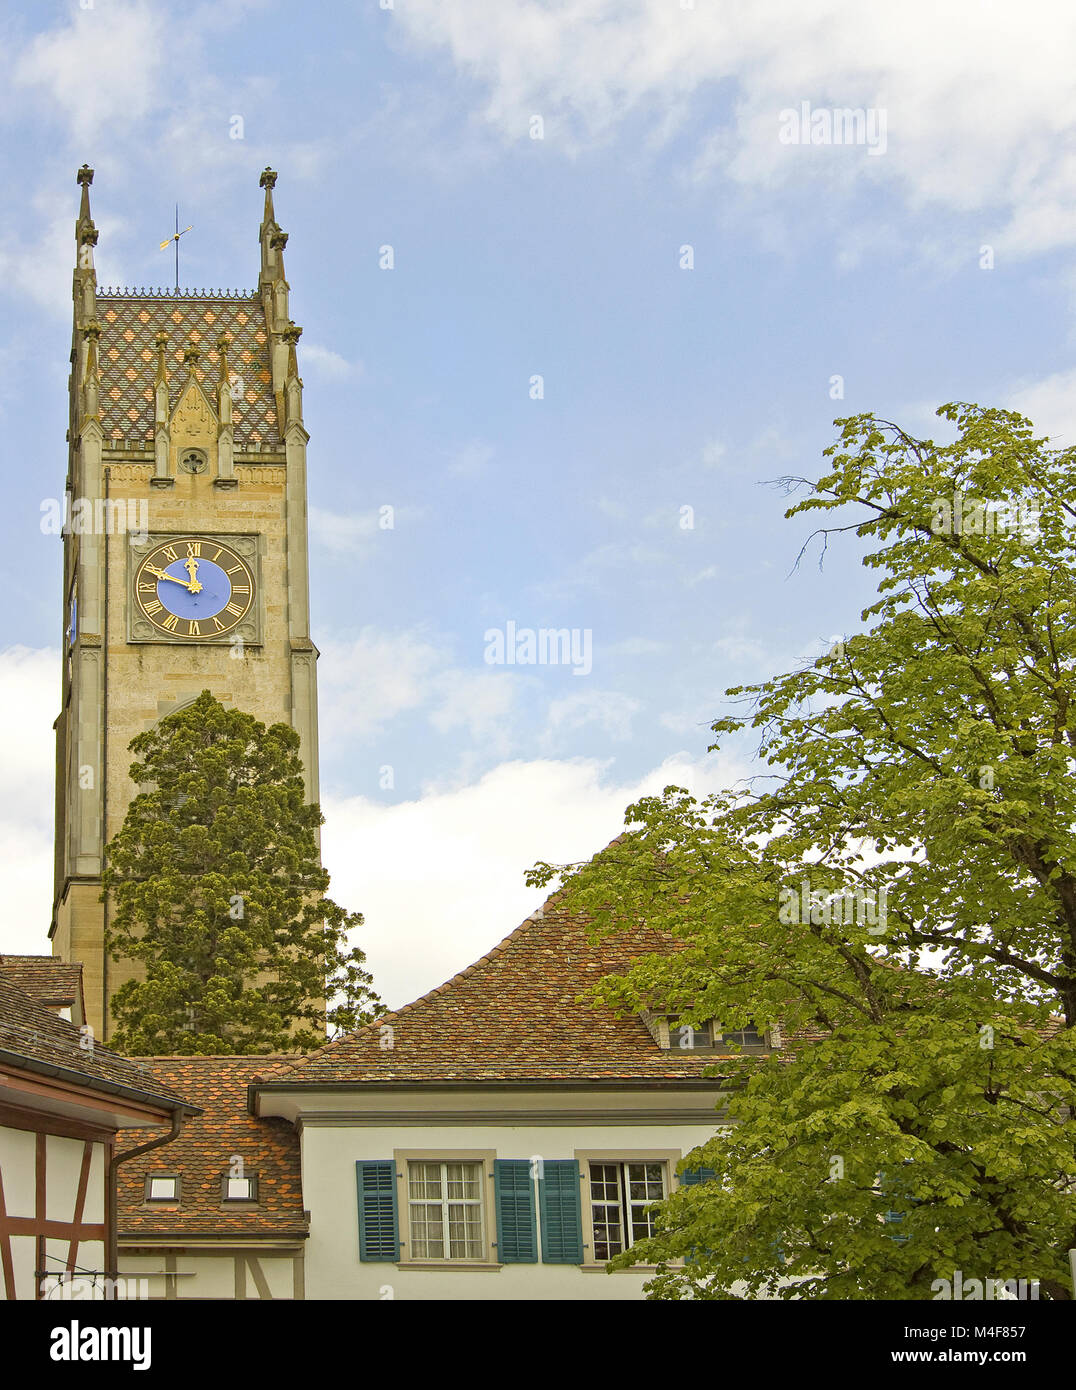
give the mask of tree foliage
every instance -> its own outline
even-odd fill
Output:
[[[767,776],[698,801],[676,787],[627,809],[628,832],[586,866],[537,865],[532,882],[564,878],[566,905],[587,911],[599,932],[641,919],[676,936],[676,951],[639,960],[626,976],[603,981],[598,996],[617,1007],[668,1010],[693,1023],[716,1017],[728,1029],[750,1022],[781,1027],[784,1045],[763,1061],[747,1056],[726,1062],[734,1121],[689,1160],[717,1177],[679,1190],[661,1207],[659,1232],[615,1261],[659,1263],[650,1291],[657,1297],[933,1298],[960,1270],[964,1279],[1039,1279],[1042,1297],[1071,1297],[1066,1250],[1076,1246],[1073,1137],[1076,1001],[1076,672],[1074,666],[1076,451],[1053,451],[1019,415],[965,404],[938,411],[955,429],[951,443],[922,440],[868,414],[844,420],[823,478],[785,480],[807,491],[785,514],[840,513],[817,537],[852,531],[869,546],[863,564],[879,572],[878,597],[862,614],[864,628],[806,667],[727,693],[743,707],[712,725],[719,738],[754,728]]]
[[[326,1022],[342,1030],[359,1026],[381,1012],[361,951],[348,946],[347,933],[363,921],[326,897],[329,877],[321,865],[316,831],[324,820],[317,805],[306,804],[297,732],[285,724],[266,726],[240,710],[227,709],[207,690],[192,704],[133,739],[131,777],[141,789],[130,804],[124,825],[109,845],[104,894],[109,903],[108,944],[112,958],[139,961],[142,978],[125,981],[111,998],[117,1028],[110,1042],[120,1050],[143,1055],[241,1053],[304,1049],[324,1043]]]

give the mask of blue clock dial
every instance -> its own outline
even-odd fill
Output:
[[[255,591],[254,573],[246,560],[228,543],[206,537],[163,538],[140,564],[135,576],[133,597],[140,613],[164,639],[211,640],[225,636],[252,613]]]
[[[226,607],[232,596],[232,585],[227,573],[212,561],[192,558],[185,561],[174,561],[164,568],[164,573],[170,578],[158,580],[157,597],[169,612],[186,619],[207,619],[216,615]]]

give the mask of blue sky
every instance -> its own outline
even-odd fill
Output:
[[[99,284],[170,284],[171,256],[156,249],[180,205],[184,286],[253,288],[257,277],[258,171],[275,167],[309,427],[313,636],[320,648],[325,853],[338,900],[368,915],[360,938],[389,1003],[402,1004],[487,950],[538,903],[521,874],[536,858],[584,858],[617,832],[625,803],[672,780],[704,792],[752,769],[749,740],[707,757],[707,722],[723,710],[722,690],[817,656],[831,635],[854,631],[871,591],[852,542],[792,569],[808,527],[781,519],[787,500],[768,480],[819,471],[835,417],[870,409],[926,434],[937,405],[956,398],[1017,407],[1066,444],[1076,436],[1072,252],[1076,243],[1075,12],[1061,0],[988,7],[977,1],[865,7],[860,1],[577,0],[573,3],[407,0],[316,4],[94,0],[92,4],[12,5],[0,22],[5,216],[0,235],[0,420],[5,432],[0,691],[19,738],[2,776],[0,853],[15,909],[3,947],[45,951],[51,881],[51,726],[59,702],[60,542],[39,532],[40,502],[63,491],[76,167],[93,164]],[[485,632],[507,624],[591,631],[593,670],[485,664]],[[885,112],[885,146],[781,143],[781,112],[803,104]],[[382,506],[394,508],[394,529],[378,529]]]

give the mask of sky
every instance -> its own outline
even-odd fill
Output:
[[[1065,0],[904,0],[899,6],[852,0],[322,0],[310,7],[279,0],[76,0],[43,6],[20,0],[0,17],[0,161],[7,198],[0,233],[0,425],[6,438],[0,564],[0,697],[8,731],[0,773],[0,863],[7,907],[0,950],[47,953],[52,879],[53,724],[60,702],[61,540],[40,533],[42,502],[63,492],[77,166],[90,163],[99,286],[170,285],[172,256],[157,249],[180,209],[182,285],[253,290],[258,277],[259,170],[271,164],[296,322],[309,444],[312,635],[319,649],[323,847],[335,899],[367,920],[356,936],[387,1004],[407,1003],[488,951],[541,902],[523,876],[533,862],[585,860],[618,832],[629,803],[672,783],[704,795],[758,770],[749,736],[710,752],[709,722],[731,709],[725,691],[815,659],[836,636],[855,633],[874,590],[853,537],[796,561],[812,527],[786,518],[782,476],[819,476],[839,418],[870,410],[922,436],[945,436],[933,412],[953,399],[1019,409],[1061,446],[1076,442],[1076,8]],[[571,661],[493,664],[490,634],[548,628],[576,635]],[[863,112],[852,142],[795,140],[838,109]]]

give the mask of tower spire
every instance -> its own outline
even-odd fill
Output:
[[[279,427],[283,431],[287,414],[285,399],[288,376],[288,351],[284,336],[290,324],[289,287],[284,274],[283,254],[288,238],[275,219],[273,195],[278,173],[267,166],[260,176],[260,185],[265,191],[264,213],[259,232],[261,252],[261,268],[259,285],[270,343],[272,387],[277,407]]]
[[[85,163],[77,172],[76,179],[81,188],[80,210],[75,230],[76,244],[76,263],[73,282],[73,293],[76,327],[82,327],[96,319],[96,275],[94,263],[94,251],[98,238],[98,232],[94,223],[90,207],[89,188],[94,178],[94,170]]]

